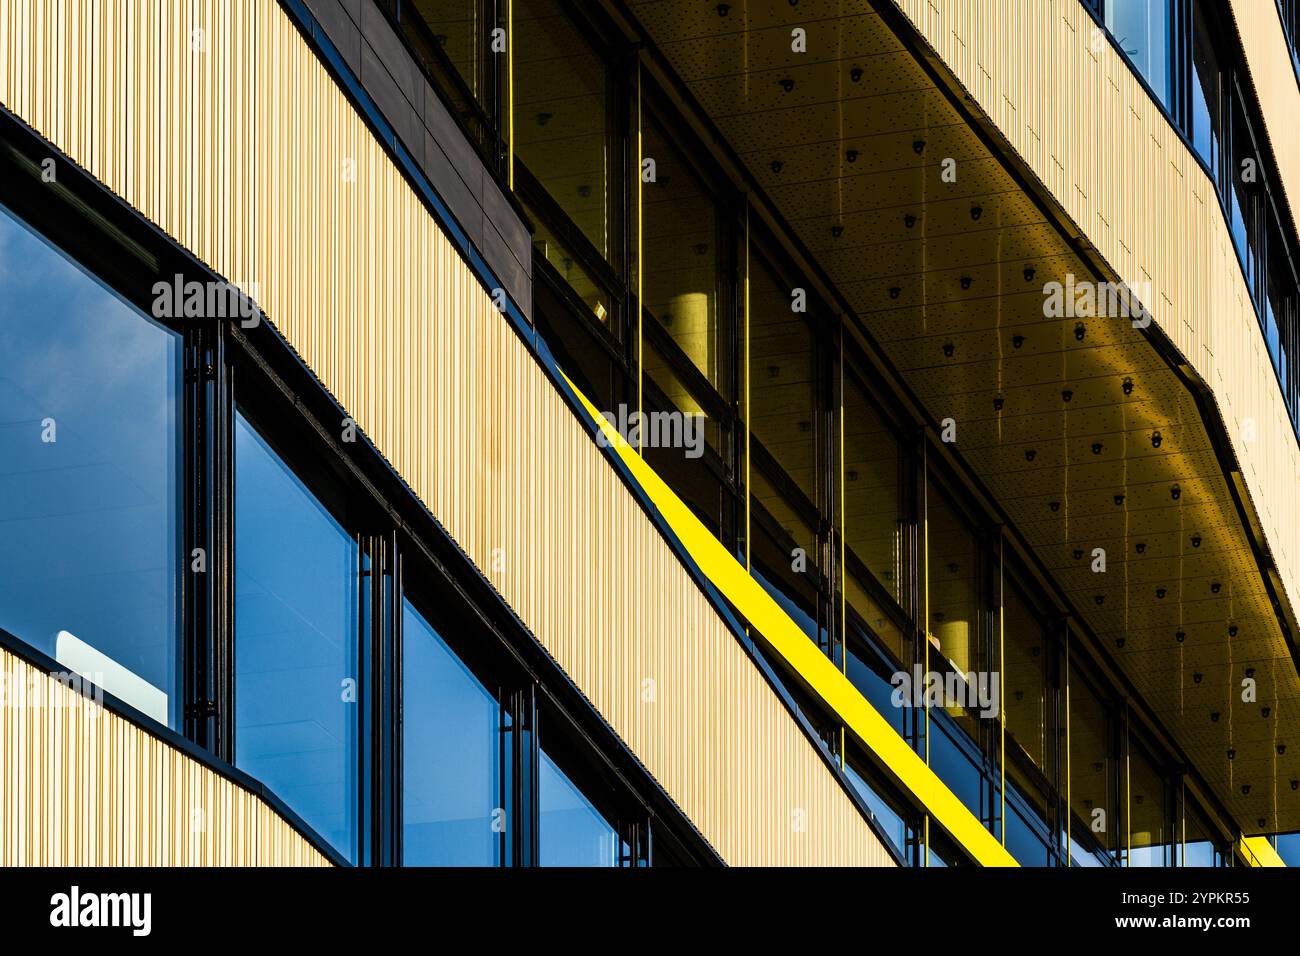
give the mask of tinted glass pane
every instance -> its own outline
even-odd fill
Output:
[[[642,442],[646,445],[679,448],[696,458],[700,457],[701,441],[706,441],[716,454],[724,454],[722,431],[718,421],[709,415],[697,397],[648,338],[642,341],[645,349],[644,364],[647,391],[654,391],[656,402],[646,401],[648,411],[658,410],[683,413],[670,419],[662,419],[667,425],[656,424],[660,419],[652,419],[643,430]]]
[[[954,507],[941,493],[932,489],[928,497],[929,586],[930,631],[939,641],[940,654],[961,674],[979,670],[981,666],[980,639],[980,599],[978,553],[975,536]],[[955,717],[975,719],[965,708],[953,703],[948,709]]]
[[[1007,587],[1004,594],[1002,691],[1006,713],[1007,746],[1018,745],[1035,766],[1046,773],[1049,767],[1046,761],[1049,736],[1045,641],[1041,626],[1014,588]]]
[[[1260,290],[1257,285],[1258,251],[1259,238],[1257,228],[1261,173],[1260,159],[1255,151],[1251,134],[1239,101],[1234,101],[1231,116],[1232,155],[1229,170],[1231,186],[1228,193],[1231,232],[1253,300],[1258,303]]]
[[[345,856],[355,860],[357,737],[357,548],[352,538],[244,418],[238,416],[235,431],[235,573],[236,765],[263,782]]]
[[[850,379],[845,384],[844,399],[845,538],[849,548],[887,592],[897,601],[902,591],[902,504],[900,494],[900,452],[897,440],[860,387]]]
[[[751,524],[752,568],[754,575],[800,627],[814,640],[821,642],[823,637],[819,621],[819,590],[809,570],[813,568],[818,545],[815,532],[801,516],[798,509],[755,468],[750,475],[753,488]]]
[[[872,632],[875,644],[888,650],[896,662],[904,663],[912,661],[912,644],[910,634],[906,633],[884,609],[883,602],[878,600],[859,579],[851,560],[845,583],[845,595],[847,604]]]
[[[1182,865],[1186,867],[1215,867],[1220,865],[1220,857],[1209,827],[1199,811],[1189,802],[1185,812],[1182,857]]]
[[[552,265],[574,293],[584,304],[595,321],[616,334],[618,330],[612,324],[612,308],[609,295],[601,285],[596,281],[567,247],[560,243],[546,226],[542,218],[533,213],[534,230],[533,249]]]
[[[1221,81],[1218,62],[1210,35],[1198,6],[1195,16],[1195,31],[1193,41],[1193,65],[1195,74],[1191,84],[1191,138],[1197,151],[1210,168],[1217,181],[1222,137],[1221,127],[1220,96]]]
[[[1129,866],[1159,867],[1171,865],[1171,838],[1167,804],[1166,782],[1157,770],[1143,754],[1134,749],[1129,757],[1129,805],[1131,817],[1128,829],[1130,842]]]
[[[626,400],[625,373],[620,363],[579,311],[580,307],[571,307],[562,287],[539,268],[533,285],[534,313],[538,329],[548,343],[565,374],[571,378],[597,409],[613,411]]]
[[[718,299],[719,263],[719,225],[711,194],[673,143],[675,139],[647,116],[643,137],[643,156],[654,160],[655,180],[642,186],[644,279],[642,289],[645,307],[670,335],[682,351],[721,395],[730,395],[730,328],[722,320]]]
[[[988,822],[988,782],[976,762],[976,758],[970,751],[971,744],[964,740],[957,740],[962,731],[955,727],[944,727],[942,721],[932,718],[929,733],[929,763],[932,769],[977,818]]]
[[[490,866],[498,863],[500,823],[509,823],[493,813],[501,806],[499,712],[497,701],[477,680],[420,614],[404,601],[402,622],[403,864],[407,865]]]
[[[930,867],[962,867],[970,865],[970,862],[947,835],[938,830],[936,826],[932,825],[929,832],[928,861]]]
[[[906,852],[907,847],[907,825],[905,819],[887,802],[882,798],[868,781],[865,770],[860,771],[852,762],[846,762],[844,768],[847,776],[866,804],[874,820],[878,823],[900,853]]]
[[[177,726],[177,584],[181,549],[178,494],[180,339],[120,300],[0,208],[0,424],[0,626],[162,722]]]
[[[1104,7],[1106,25],[1121,47],[1163,103],[1169,104],[1169,57],[1170,49],[1169,0],[1106,0]]]
[[[608,92],[605,65],[556,0],[530,0],[515,4],[512,15],[514,35],[515,149],[520,159],[602,256],[610,256],[609,138],[606,124]]]
[[[905,712],[909,705],[907,695],[902,694],[903,706],[896,706],[898,684],[894,681],[895,671],[876,654],[866,649],[859,650],[851,645],[848,649],[846,659],[846,675],[850,681],[901,736],[905,731]]]
[[[1218,855],[1213,843],[1201,840],[1193,841],[1189,839],[1184,848],[1183,865],[1187,867],[1218,867]]]
[[[1276,849],[1288,867],[1295,867],[1300,866],[1300,834],[1288,834],[1277,837]]]
[[[1021,865],[1040,867],[1050,865],[1049,844],[1039,828],[1035,826],[1008,801],[1006,809],[1006,848]]]
[[[790,291],[759,263],[751,260],[750,301],[750,424],[754,435],[810,502],[817,503],[817,421],[813,331],[798,313],[792,313]]]
[[[612,867],[617,865],[618,839],[614,829],[560,769],[546,752],[541,750],[539,789],[540,815],[540,866]]]
[[[386,4],[395,11],[400,11],[403,20],[418,19],[426,29],[422,32],[428,41],[437,46],[475,97],[481,99],[484,94],[483,66],[486,31],[479,0],[386,0]]]
[[[1080,826],[1091,833],[1092,837],[1104,848],[1113,849],[1115,845],[1114,833],[1119,821],[1113,806],[1114,763],[1112,738],[1106,709],[1088,686],[1078,679],[1072,679],[1069,690],[1070,712],[1070,758],[1069,765],[1071,806]]]
[[[1070,837],[1070,863],[1071,867],[1094,868],[1100,868],[1107,865],[1104,854],[1084,846],[1073,837]]]
[[[1267,208],[1267,256],[1266,291],[1264,320],[1269,349],[1284,390],[1289,390],[1291,386],[1297,292],[1296,280],[1287,253],[1287,244],[1273,207],[1270,203]]]

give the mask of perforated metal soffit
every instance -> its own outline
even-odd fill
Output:
[[[1247,833],[1300,829],[1300,800],[1288,784],[1300,775],[1300,738],[1286,749],[1287,733],[1300,727],[1300,682],[1193,397],[1137,330],[1124,321],[1086,321],[1083,340],[1076,338],[1077,318],[1043,318],[1043,283],[1090,272],[865,0],[809,0],[731,5],[726,15],[704,0],[628,0],[630,10],[937,421],[948,416],[959,422],[959,449],[1162,722]],[[791,52],[791,29],[799,25],[819,38],[805,54]],[[1241,681],[1250,668],[1259,683],[1258,701],[1241,703]],[[956,183],[942,183],[938,164],[955,157],[961,172]],[[1107,574],[1091,573],[1092,548],[1107,550]]]

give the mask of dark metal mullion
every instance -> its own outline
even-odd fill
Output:
[[[517,710],[514,693],[499,687],[498,692],[498,733],[497,737],[498,807],[493,810],[504,814],[504,821],[493,821],[503,825],[497,831],[497,866],[512,866],[517,857],[515,832],[517,825],[518,802],[515,796],[515,782],[517,778],[514,763],[514,741],[517,736]]]
[[[385,757],[386,794],[383,803],[389,814],[385,835],[386,857],[382,865],[400,866],[402,862],[403,812],[403,685],[403,618],[402,563],[397,530],[392,530],[387,539],[386,566],[384,579],[387,598],[384,604],[387,620],[385,647],[388,655],[388,693],[385,705],[385,725],[388,735]]]
[[[356,698],[353,703],[357,721],[355,736],[357,747],[357,777],[356,782],[357,808],[357,852],[356,861],[358,865],[373,865],[376,803],[374,799],[375,770],[373,756],[377,750],[373,738],[375,723],[371,710],[375,696],[371,688],[378,686],[374,675],[373,640],[374,618],[373,581],[377,575],[373,554],[373,539],[364,533],[355,536],[358,547],[354,574],[356,606],[354,658],[356,669],[354,677]]]
[[[235,379],[225,326],[215,327],[212,337],[211,356],[214,375],[211,388],[212,406],[209,412],[210,436],[205,445],[209,450],[208,468],[210,509],[209,594],[211,609],[209,628],[211,679],[210,692],[216,704],[214,754],[235,765],[235,529],[234,393]]]
[[[184,331],[183,420],[184,522],[181,589],[182,730],[185,736],[217,757],[233,763],[232,609],[233,605],[230,498],[231,492],[230,391],[222,328],[213,324],[195,326]]]
[[[395,575],[396,557],[395,531],[380,535],[360,535],[358,575],[359,608],[359,715],[358,738],[360,746],[358,780],[361,804],[359,808],[361,863],[376,866],[393,866],[398,858],[400,809],[397,783],[399,771],[398,746],[400,731],[396,721],[396,695],[401,691],[396,675],[397,632],[400,627],[400,597]]]
[[[202,551],[206,568],[211,549],[208,544],[206,458],[204,451],[207,429],[204,422],[207,382],[204,373],[207,363],[204,328],[196,325],[184,331],[183,368],[183,465],[184,525],[180,583],[180,637],[178,663],[182,674],[181,721],[183,735],[211,752],[213,746],[206,716],[210,668],[208,631],[209,607],[208,570],[200,574],[194,570],[196,551]]]
[[[513,749],[514,772],[513,777],[514,820],[511,829],[515,836],[515,854],[513,862],[515,866],[532,867],[539,865],[540,821],[539,779],[540,775],[540,752],[538,735],[535,685],[530,682],[512,696],[515,702]]]

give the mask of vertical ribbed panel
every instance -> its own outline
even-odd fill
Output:
[[[328,865],[328,860],[259,798],[7,651],[0,650],[0,866]]]
[[[724,859],[735,864],[890,864],[883,846],[799,728],[430,216],[274,0],[51,4],[27,0],[0,0],[0,99],[228,280],[259,283],[259,302],[276,325]],[[261,808],[256,852],[277,861],[301,853],[266,837]],[[206,53],[189,50],[194,29],[205,29]]]
[[[929,0],[894,0],[1123,281],[1132,286],[1150,281],[1154,301],[1147,303],[1155,321],[1213,391],[1243,473],[1246,489],[1293,609],[1300,590],[1300,510],[1293,506],[1300,451],[1212,182],[1079,0],[967,0],[937,4]],[[1292,73],[1288,95],[1263,96],[1269,135],[1285,176],[1295,177],[1300,135],[1293,107],[1298,100]],[[1277,13],[1271,0],[1232,0],[1249,52],[1280,41]],[[1279,36],[1269,41],[1262,34],[1270,16]],[[1269,56],[1275,61],[1286,52],[1277,48]]]

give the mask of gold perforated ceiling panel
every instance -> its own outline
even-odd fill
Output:
[[[1128,319],[1044,318],[1044,283],[1091,276],[1088,269],[885,24],[863,0],[806,0],[719,4],[697,0],[630,0],[631,9],[693,94],[936,420],[957,421],[957,449],[985,483],[1146,700],[1247,833],[1300,829],[1300,805],[1287,783],[1300,776],[1300,743],[1286,751],[1287,731],[1300,727],[1300,682],[1225,479],[1192,395]],[[1241,703],[1241,680],[1251,674],[1258,680],[1259,700]],[[1092,550],[1106,549],[1108,573],[1091,573]],[[807,31],[807,52],[792,51],[792,29]],[[956,182],[943,181],[944,160],[955,160]]]

